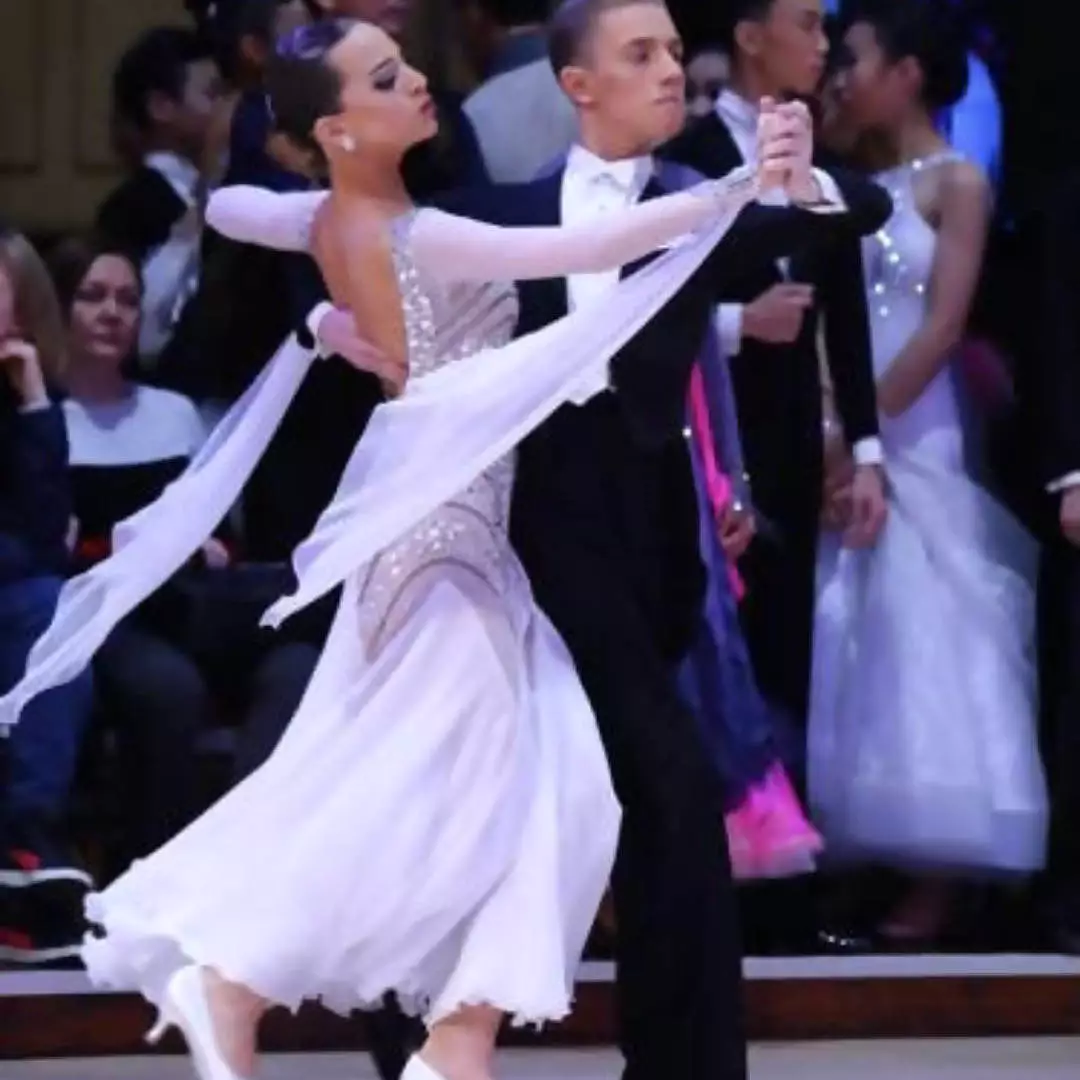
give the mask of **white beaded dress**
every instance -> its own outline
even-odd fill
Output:
[[[1025,873],[1043,865],[1048,804],[1036,739],[1036,677],[1033,653],[1035,544],[1019,523],[967,473],[958,373],[946,367],[903,415],[880,418],[890,512],[880,541],[869,551],[846,550],[835,533],[823,534],[819,548],[808,759],[810,805],[832,857],[916,867],[938,867]],[[927,298],[936,249],[936,233],[917,208],[915,190],[919,175],[956,157],[947,153],[892,169],[878,177],[893,198],[894,214],[878,234],[864,240],[864,267],[875,374],[879,379],[926,318]]]
[[[182,833],[88,902],[89,917],[100,929],[84,946],[85,965],[94,983],[137,991],[159,1003],[171,974],[190,962],[211,966],[269,1000],[293,1008],[312,997],[341,1012],[378,1003],[389,990],[432,1022],[471,1002],[495,1005],[522,1023],[558,1019],[568,1012],[576,967],[612,866],[620,814],[593,714],[563,642],[539,610],[506,535],[515,443],[579,388],[691,274],[753,192],[744,175],[738,183],[651,201],[622,218],[583,229],[502,230],[427,210],[397,220],[392,245],[406,326],[411,376],[406,394],[377,411],[344,473],[337,496],[295,558],[299,589],[267,616],[273,624],[340,582],[344,593],[327,645],[299,710],[270,761]],[[167,571],[242,483],[311,359],[293,342],[285,346],[261,381],[225,420],[186,477],[120,531],[112,570],[74,583],[50,634],[40,642],[23,685],[0,705],[0,717],[78,662],[120,610]],[[596,308],[510,343],[516,320],[516,291],[493,280],[600,270],[620,265],[681,236],[688,241],[621,285]],[[216,193],[208,219],[229,235],[302,250],[322,194],[278,196],[246,187]]]

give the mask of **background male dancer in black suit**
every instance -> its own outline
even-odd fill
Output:
[[[844,436],[854,456],[852,544],[866,545],[875,541],[885,517],[876,399],[858,238],[849,236],[827,244],[804,245],[778,264],[761,263],[725,301],[719,312],[719,333],[731,363],[755,511],[764,525],[742,565],[748,587],[744,609],[748,642],[762,690],[800,723],[805,720],[809,693],[815,561],[823,485],[822,390],[817,349],[819,320],[824,320],[824,347]],[[661,153],[710,177],[720,177],[753,155],[759,99],[811,98],[823,74],[828,48],[821,0],[730,0],[728,35],[733,77],[710,115],[693,124]],[[819,154],[814,163],[830,166]]]

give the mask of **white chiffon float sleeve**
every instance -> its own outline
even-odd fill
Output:
[[[603,272],[638,261],[653,252],[700,231],[712,223],[736,213],[758,196],[757,170],[746,165],[718,180],[705,182],[685,190],[634,204],[617,213],[579,224],[529,227],[492,225],[433,209],[417,210],[411,226],[411,254],[418,267],[438,278],[456,281],[494,281],[542,279]]]
[[[308,250],[311,224],[316,213],[329,194],[325,191],[278,193],[250,185],[236,185],[220,189],[211,194],[206,211],[206,221],[213,229],[232,240],[284,251],[304,252]]]
[[[183,566],[193,556],[234,505],[316,357],[290,337],[255,382],[220,421],[182,475],[167,487],[157,500],[113,528],[113,554],[88,571],[68,580],[62,588],[52,623],[31,650],[23,679],[0,700],[0,737],[15,723],[26,704],[39,694],[71,680],[84,669],[115,626]]]

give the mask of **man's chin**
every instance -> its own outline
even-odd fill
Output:
[[[687,114],[685,109],[673,109],[670,113],[657,118],[657,122],[654,126],[654,136],[653,141],[655,145],[660,145],[672,139],[682,131],[687,121]]]
[[[818,97],[821,83],[821,76],[815,76],[812,80],[801,86],[797,85],[785,93],[785,97],[789,99],[800,100],[808,102]]]

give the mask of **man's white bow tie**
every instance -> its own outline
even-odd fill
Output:
[[[585,172],[584,179],[590,187],[596,187],[614,189],[624,194],[638,194],[652,172],[652,163],[647,161],[604,163],[603,167],[598,167]]]

